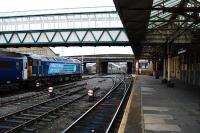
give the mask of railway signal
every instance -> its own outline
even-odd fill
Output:
[[[50,98],[56,97],[55,96],[55,94],[53,90],[55,89],[51,86],[49,86],[48,89],[49,94]]]
[[[36,87],[39,88],[40,87],[40,83],[38,82],[36,82]]]
[[[92,89],[90,89],[88,90],[89,102],[95,101],[94,100],[94,93]]]

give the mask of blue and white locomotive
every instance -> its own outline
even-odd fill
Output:
[[[51,82],[51,83],[69,80],[75,80],[79,78],[81,78],[81,63],[79,60],[70,58],[58,57],[50,57],[41,55],[29,54],[22,54],[11,52],[0,51],[0,90],[7,90],[14,87],[25,86],[29,87],[27,88],[34,87],[38,87],[43,86],[48,83]]]

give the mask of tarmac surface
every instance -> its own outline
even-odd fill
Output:
[[[123,133],[121,132],[130,133],[200,133],[200,95],[198,91],[194,91],[191,86],[185,85],[181,82],[175,82],[175,88],[167,88],[167,84],[162,84],[160,79],[156,79],[152,76],[146,76],[140,75],[137,79],[130,96],[129,101],[127,105],[125,113],[123,117],[122,123],[118,132]]]

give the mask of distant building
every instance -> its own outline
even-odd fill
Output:
[[[57,54],[48,47],[41,47],[43,48],[39,47],[32,47],[30,48],[22,47],[20,48],[0,48],[0,50],[7,51],[15,52],[20,53],[24,53],[22,54],[27,53],[31,53],[40,55],[53,56],[60,56]]]

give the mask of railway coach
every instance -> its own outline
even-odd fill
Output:
[[[16,53],[11,52],[7,52],[1,51],[0,54],[0,90],[7,90],[12,87],[13,88],[17,88],[19,84],[17,83],[20,83],[28,79],[27,74],[27,57],[24,55]]]

